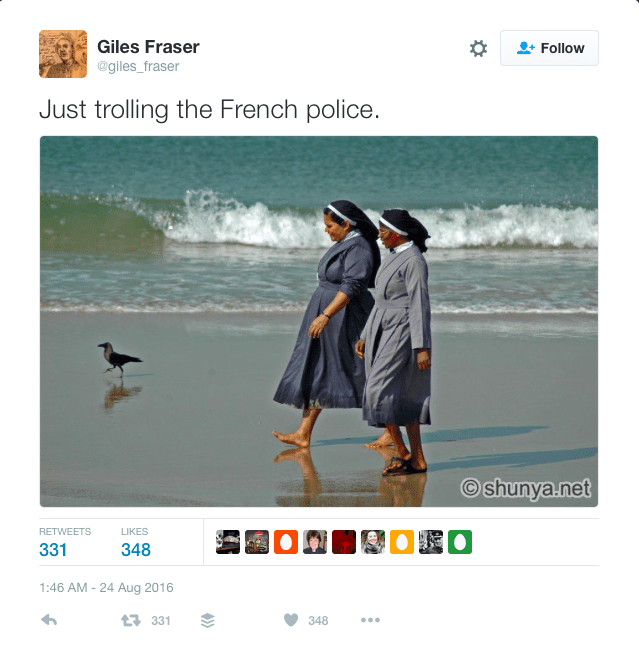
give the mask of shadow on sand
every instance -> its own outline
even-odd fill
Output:
[[[449,442],[482,439],[494,437],[508,437],[512,436],[525,435],[541,429],[548,429],[548,426],[496,426],[492,427],[473,428],[463,429],[453,429],[434,431],[430,432],[426,431],[422,433],[422,442],[426,444],[440,442]],[[339,438],[327,440],[317,440],[313,446],[327,446],[347,444],[366,444],[373,441],[377,436],[373,438],[367,437],[343,438]]]
[[[466,469],[490,466],[504,466],[512,468],[522,468],[536,465],[563,462],[593,457],[598,451],[596,447],[575,449],[541,451],[537,452],[523,452],[452,458],[449,462],[434,463],[428,467],[429,472],[433,472],[454,469]]]

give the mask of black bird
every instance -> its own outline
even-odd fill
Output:
[[[141,359],[114,352],[111,343],[106,342],[98,345],[98,347],[104,348],[104,357],[112,366],[111,368],[107,368],[104,372],[110,371],[118,367],[121,371],[121,378],[123,375],[123,365],[124,365],[130,362],[143,362]]]

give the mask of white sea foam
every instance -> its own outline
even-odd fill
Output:
[[[259,202],[249,207],[234,199],[224,199],[219,197],[217,193],[210,191],[187,191],[185,198],[185,214],[183,219],[162,226],[165,236],[175,241],[186,243],[229,243],[274,248],[298,248],[307,249],[327,246],[323,222],[320,213],[317,220],[309,219],[291,210],[276,211]]]
[[[135,302],[124,304],[113,302],[94,303],[84,302],[72,303],[51,301],[41,304],[41,312],[52,313],[65,313],[69,312],[86,313],[111,313],[136,314],[140,313],[163,314],[218,314],[271,313],[275,314],[298,313],[303,313],[307,304],[303,302],[286,302],[281,304],[237,303],[200,303],[196,304],[161,302]]]
[[[447,249],[466,247],[529,246],[596,248],[598,243],[598,211],[580,208],[567,209],[512,205],[490,210],[476,208],[412,210],[413,215],[425,224],[432,236],[428,243],[429,247]],[[231,243],[274,248],[325,248],[326,242],[321,212],[314,217],[308,217],[293,209],[272,210],[260,202],[248,207],[234,199],[223,199],[211,191],[189,191],[185,198],[185,214],[182,220],[162,225],[165,235],[170,239],[181,242]],[[378,222],[381,213],[374,210],[366,210],[372,220]]]
[[[548,207],[528,207],[521,205],[503,205],[496,209],[486,210],[476,207],[460,209],[413,211],[414,216],[422,221],[433,235],[429,243],[436,248],[456,248],[472,246],[486,247],[505,246],[538,246],[553,247],[570,246],[578,248],[596,248],[598,244],[598,210],[581,208],[567,209]]]
[[[109,202],[123,204],[128,209],[145,218],[156,228],[161,229],[167,239],[179,243],[225,243],[277,249],[318,249],[326,247],[327,239],[324,229],[321,209],[314,213],[294,207],[274,209],[258,202],[248,207],[235,198],[223,198],[214,191],[206,189],[186,191],[181,211],[173,204],[170,209],[158,209],[142,200],[109,197]],[[562,208],[518,204],[489,209],[474,207],[439,209],[411,209],[411,213],[425,225],[431,234],[427,247],[437,249],[452,249],[474,247],[539,247],[598,248],[598,209]],[[364,209],[376,225],[381,215],[380,210]]]
[[[56,313],[60,312],[97,313],[169,313],[187,314],[191,313],[218,314],[269,313],[277,314],[288,313],[303,313],[306,307],[305,302],[285,302],[281,304],[255,303],[201,303],[197,304],[160,302],[119,304],[106,302],[102,303],[70,303],[51,301],[41,304],[41,311]],[[503,306],[497,307],[478,306],[474,307],[439,307],[433,305],[433,316],[501,316],[505,317],[513,315],[522,316],[594,316],[598,314],[597,309],[581,308],[569,308],[563,309],[543,308],[507,307]]]

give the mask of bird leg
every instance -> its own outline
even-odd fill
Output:
[[[108,368],[102,373],[105,373],[114,369],[115,369],[115,366],[114,366],[110,368]]]

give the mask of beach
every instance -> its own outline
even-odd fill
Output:
[[[43,137],[40,142],[41,498],[42,506],[585,506],[597,503],[598,142],[593,137],[179,137]],[[432,425],[422,428],[429,473],[388,479],[380,475],[395,450],[365,450],[380,432],[367,426],[357,409],[324,411],[319,420],[308,451],[283,446],[270,432],[291,432],[299,425],[300,411],[273,402],[275,390],[289,360],[304,310],[317,285],[318,262],[332,243],[324,230],[323,207],[339,198],[353,200],[376,225],[385,208],[404,207],[428,229],[428,287],[433,320]],[[575,483],[586,480],[591,486],[590,496],[513,496],[489,496],[483,484],[493,482]],[[98,344],[111,341],[114,351],[143,359],[126,365],[123,381],[108,367]],[[476,496],[462,496],[462,482],[467,478],[485,489]]]
[[[270,432],[296,428],[300,412],[271,400],[292,348],[302,314],[142,314],[62,312],[41,314],[41,502],[43,506],[496,506],[591,506],[597,504],[597,337],[558,333],[553,337],[535,335],[548,328],[548,318],[487,317],[478,321],[433,319],[433,425],[422,428],[429,473],[401,478],[382,478],[381,471],[393,450],[379,452],[363,449],[380,432],[367,426],[358,409],[323,411],[309,451],[283,446]],[[576,482],[588,478],[594,487],[591,498],[551,498],[534,502],[524,498],[465,498],[459,484],[469,476],[479,480]],[[118,371],[102,373],[108,366],[97,345],[108,339],[117,351],[139,357],[145,362],[127,364],[122,381]],[[582,323],[580,333],[596,333],[596,315],[572,319]]]

